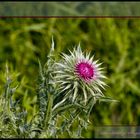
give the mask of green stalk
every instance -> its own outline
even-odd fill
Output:
[[[48,100],[47,111],[45,121],[45,128],[46,130],[48,126],[52,116],[52,112],[53,100],[53,95],[49,93],[48,94]]]

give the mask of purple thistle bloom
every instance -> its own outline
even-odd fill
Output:
[[[87,82],[90,82],[90,80],[95,79],[95,70],[93,69],[95,69],[93,65],[88,62],[85,62],[81,60],[81,61],[76,64],[75,69],[76,72],[78,76]]]
[[[64,54],[63,52],[62,57],[63,59],[58,63],[56,65],[56,72],[55,70],[56,76],[56,82],[59,88],[59,91],[60,93],[65,92],[65,96],[64,100],[67,98],[72,98],[72,101],[79,100],[81,103],[82,98],[84,98],[85,105],[89,99],[92,98],[96,99],[104,96],[104,95],[101,90],[101,89],[105,89],[104,86],[106,85],[103,80],[105,77],[102,70],[104,68],[100,68],[101,63],[98,63],[98,59],[97,61],[94,60],[94,56],[90,57],[90,53],[84,55],[79,45],[76,50],[75,48],[72,53],[70,50],[70,55]],[[81,92],[82,91],[83,92],[83,96],[80,95],[82,94],[77,94]]]

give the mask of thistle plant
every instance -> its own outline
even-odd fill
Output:
[[[88,101],[92,98],[94,100],[101,98],[99,97],[104,97],[104,94],[102,93],[102,89],[105,89],[106,83],[102,80],[106,78],[106,77],[104,74],[103,68],[102,68],[99,66],[103,63],[98,63],[98,60],[94,60],[94,56],[90,57],[90,53],[88,53],[84,56],[79,43],[79,45],[75,50],[75,47],[72,53],[70,50],[70,55],[64,54],[63,52],[61,62],[57,63],[56,64],[56,72],[55,70],[56,76],[56,83],[57,83],[59,87],[59,91],[60,95],[63,91],[64,95],[64,100],[68,99],[67,98],[73,102],[75,102],[79,103],[83,105],[84,104],[86,105]]]
[[[6,62],[6,82],[4,86],[4,91],[2,95],[1,96],[0,102],[1,106],[0,113],[0,138],[24,138],[30,136],[30,125],[31,124],[27,123],[27,112],[24,108],[20,106],[21,100],[15,100],[13,97],[17,88],[18,88],[18,85],[14,86],[13,87],[14,80],[12,79],[14,79],[12,75],[10,75],[8,65]]]
[[[42,66],[39,60],[39,73],[37,93],[37,101],[38,109],[35,115],[33,115],[31,121],[27,123],[27,116],[28,112],[26,110],[22,112],[17,112],[16,107],[17,102],[13,102],[12,96],[17,87],[10,91],[10,86],[11,82],[7,79],[5,94],[2,99],[3,103],[1,104],[5,104],[5,108],[11,108],[5,112],[3,107],[3,109],[1,117],[3,121],[4,115],[13,114],[8,117],[11,118],[8,124],[12,127],[12,131],[8,132],[9,137],[34,138],[60,138],[64,136],[68,137],[77,138],[81,138],[83,130],[86,129],[90,122],[89,117],[93,107],[97,101],[106,100],[104,101],[108,101],[111,99],[106,97],[103,93],[103,91],[107,85],[105,84],[104,80],[106,77],[104,73],[104,68],[101,67],[101,63],[98,62],[98,60],[94,60],[94,56],[92,56],[88,53],[84,54],[81,49],[80,44],[71,51],[69,51],[69,54],[62,53],[60,61],[58,63],[55,59],[55,48],[53,38],[52,39],[52,44],[50,52],[49,52],[47,61],[43,67]],[[7,136],[2,135],[3,138]],[[2,132],[5,129],[1,129]]]

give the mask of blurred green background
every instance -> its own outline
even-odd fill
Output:
[[[106,75],[109,78],[105,81],[109,86],[104,92],[104,94],[113,98],[119,101],[118,103],[105,102],[97,103],[93,109],[90,117],[91,123],[87,131],[84,132],[85,137],[94,137],[94,130],[96,126],[111,125],[140,125],[140,19],[128,18],[120,19],[122,18],[1,18],[0,21],[0,91],[2,92],[4,81],[5,64],[7,60],[11,67],[11,71],[20,74],[17,80],[20,84],[16,96],[19,97],[23,97],[23,105],[29,112],[29,119],[35,111],[36,101],[36,89],[38,73],[39,69],[38,64],[38,57],[43,65],[46,62],[48,53],[50,49],[52,35],[54,38],[56,59],[60,59],[60,53],[63,52],[68,53],[68,49],[72,50],[80,41],[83,52],[90,52],[95,55],[95,59],[99,59],[104,64],[101,66],[105,67]]]

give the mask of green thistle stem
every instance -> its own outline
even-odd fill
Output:
[[[53,100],[53,95],[49,93],[48,94],[48,100],[47,111],[45,121],[45,129],[47,129],[47,128],[52,116],[52,112]]]

